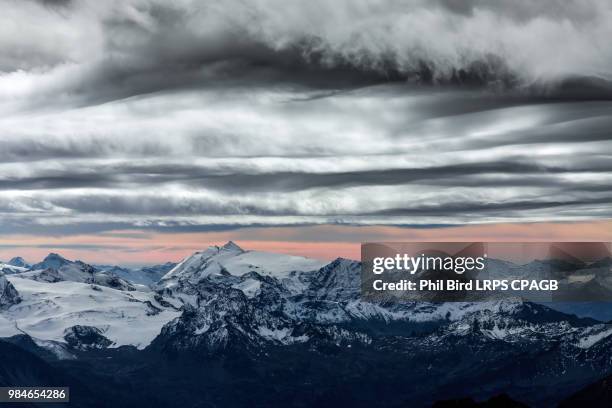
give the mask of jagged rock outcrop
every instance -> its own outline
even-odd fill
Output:
[[[0,273],[0,310],[8,308],[13,305],[18,304],[21,300],[19,294],[15,288],[7,279],[1,271]]]
[[[113,343],[103,335],[101,330],[95,327],[89,326],[75,325],[65,330],[64,338],[68,346],[74,349],[85,351],[89,350],[106,348]]]

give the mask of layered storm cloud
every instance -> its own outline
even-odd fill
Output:
[[[74,1],[4,1],[0,36],[0,232],[141,227],[166,229],[339,223],[360,224],[428,225],[515,221],[562,221],[612,218],[612,87],[608,84],[612,76],[612,8],[606,0],[493,3],[485,1],[366,1],[308,2],[252,1],[203,2],[123,1],[94,2]]]

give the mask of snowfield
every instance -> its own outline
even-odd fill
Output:
[[[210,247],[204,251],[195,253],[184,260],[161,278],[158,288],[167,288],[175,286],[179,280],[188,280],[194,284],[213,275],[219,276],[225,273],[235,276],[241,276],[253,271],[260,275],[273,277],[281,281],[291,278],[293,273],[302,272],[313,272],[325,266],[328,262],[303,257],[257,251],[245,251],[231,241],[220,247],[216,246]],[[254,286],[247,286],[250,292]]]
[[[0,272],[4,272],[6,274],[11,274],[24,272],[29,270],[27,269],[29,268],[16,266],[10,264],[2,263],[0,263]]]
[[[142,350],[160,333],[162,326],[180,315],[179,311],[161,305],[154,299],[154,294],[136,291],[128,292],[84,283],[67,281],[51,283],[35,281],[15,275],[7,276],[22,298],[20,303],[3,312],[0,318],[0,337],[9,337],[16,334],[24,333],[38,340],[65,342],[64,337],[66,329],[76,325],[97,327],[112,343],[111,348],[130,344]]]

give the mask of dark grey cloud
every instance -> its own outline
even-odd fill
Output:
[[[406,208],[392,208],[369,213],[366,208],[343,208],[331,209],[322,214],[318,211],[301,210],[299,206],[289,203],[273,208],[264,204],[245,204],[234,201],[221,204],[200,199],[186,199],[178,200],[166,197],[160,198],[141,196],[128,198],[117,196],[108,197],[93,194],[86,197],[51,199],[51,204],[72,210],[82,214],[105,214],[126,215],[138,217],[173,216],[195,216],[203,214],[215,216],[229,216],[233,215],[246,216],[292,216],[298,214],[305,216],[316,216],[315,221],[321,219],[321,215],[327,217],[350,216],[367,216],[376,215],[395,216],[399,215],[412,216],[456,216],[469,214],[476,218],[488,217],[492,215],[520,217],[520,211],[543,210],[557,211],[557,207],[570,207],[579,210],[594,206],[604,209],[603,219],[612,216],[612,211],[607,207],[612,199],[610,191],[598,191],[603,194],[585,194],[580,198],[569,196],[555,200],[535,198],[525,200],[520,198],[507,201],[486,203],[467,200],[460,202],[451,201],[434,204],[424,203],[417,205],[409,203]],[[508,185],[501,184],[493,189],[498,191]]]
[[[560,208],[575,209],[579,214],[582,207],[586,205],[604,205],[603,209],[602,218],[607,218],[612,217],[612,210],[607,207],[612,198],[609,194],[603,197],[586,197],[582,199],[570,199],[562,201],[542,200],[516,200],[511,202],[491,203],[452,203],[442,206],[425,206],[413,209],[401,208],[397,208],[380,211],[370,215],[401,216],[445,215],[451,213],[457,216],[463,216],[468,215],[473,216],[483,214],[490,216],[506,214],[508,212],[528,212],[532,210],[545,210],[556,211]]]
[[[0,17],[0,217],[0,232],[96,232],[130,228],[171,231],[223,230],[245,226],[336,224],[450,225],[460,223],[500,221],[560,221],[609,218],[612,186],[612,85],[612,52],[606,41],[612,36],[612,6],[606,0],[489,2],[482,0],[396,2],[355,0],[292,2],[269,0],[213,2],[140,0],[120,1],[7,1]]]
[[[99,221],[97,222],[84,222],[46,225],[34,224],[30,222],[3,222],[0,226],[0,234],[11,234],[17,231],[22,231],[29,234],[61,237],[65,236],[85,234],[95,234],[101,236],[127,238],[141,238],[144,240],[151,238],[145,233],[144,235],[126,234],[126,231],[134,228],[134,222],[112,223]],[[183,232],[187,233],[200,232],[216,232],[233,231],[245,227],[239,224],[215,225],[185,224],[174,222],[166,222],[162,224],[151,224],[139,225],[140,230],[152,232]],[[266,227],[270,225],[249,224],[248,228]],[[290,224],[286,225],[274,225],[282,227],[292,227],[299,226],[299,224]],[[12,248],[17,245],[3,244],[0,247]],[[30,246],[30,244],[24,244],[21,246]],[[120,234],[114,233],[121,230]],[[418,227],[422,227],[419,223]]]
[[[63,103],[92,104],[149,92],[233,83],[292,83],[317,88],[348,88],[392,81],[478,85],[488,84],[497,88],[518,87],[524,90],[537,84],[551,92],[574,78],[599,78],[603,83],[590,82],[593,88],[606,87],[612,71],[612,57],[605,40],[611,35],[610,21],[612,8],[607,0],[567,1],[562,0],[501,2],[479,1],[393,1],[283,2],[272,0],[212,2],[140,0],[99,2],[89,1],[54,1],[20,2],[5,0],[7,34],[3,36],[0,69],[8,73],[24,69],[31,72],[31,80],[43,88],[28,104]],[[42,79],[46,71],[53,78],[52,85]],[[19,28],[11,21],[23,21]],[[63,98],[56,98],[60,87]]]
[[[56,244],[0,244],[0,249],[16,249],[25,248],[30,249],[35,248],[53,250],[51,251],[68,250],[84,250],[98,252],[132,253],[134,252],[162,250],[166,248],[152,245],[148,246],[144,246],[137,249],[127,247],[118,245],[100,244],[64,244],[58,243]]]
[[[587,183],[579,183],[558,179],[564,174],[598,173],[605,174],[612,172],[612,161],[610,157],[602,158],[593,157],[589,162],[554,166],[524,162],[519,158],[515,161],[508,160],[434,166],[419,168],[382,169],[323,173],[301,172],[242,173],[239,169],[213,170],[209,168],[187,165],[134,166],[132,162],[96,173],[91,169],[80,175],[78,169],[67,168],[52,175],[39,175],[15,179],[0,179],[0,190],[31,190],[92,188],[109,189],[116,187],[161,186],[169,184],[181,184],[187,187],[228,192],[291,192],[316,188],[337,188],[355,186],[398,186],[416,184],[462,187],[495,186],[512,186],[567,187],[573,189],[604,190],[610,186],[594,179]],[[504,178],[487,179],[479,176],[489,174],[503,175]]]
[[[34,1],[46,6],[55,7],[68,7],[68,6],[73,4],[73,0],[34,0]]]

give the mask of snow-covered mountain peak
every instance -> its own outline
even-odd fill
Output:
[[[236,252],[243,253],[241,252],[245,252],[242,248],[232,241],[228,241],[227,243],[220,247],[220,250]]]
[[[324,266],[327,262],[298,256],[256,251],[244,250],[231,241],[221,247],[214,246],[190,256],[185,259],[169,272],[160,280],[159,287],[163,289],[175,286],[178,282],[187,281],[193,284],[213,276],[229,275],[234,276],[242,276],[253,271],[262,276],[270,276],[282,280],[302,272],[314,272]]]
[[[53,283],[66,281],[95,284],[122,290],[135,291],[136,287],[112,271],[99,271],[91,265],[80,261],[72,261],[65,258],[58,254],[51,253],[41,262],[32,266],[30,271],[22,272],[18,274],[20,278],[24,278],[44,282]]]
[[[14,257],[7,262],[7,264],[13,266],[18,267],[27,268],[30,266],[29,265],[22,257],[16,256],[18,257]]]
[[[50,282],[64,280],[79,282],[88,282],[92,281],[95,270],[92,266],[80,261],[71,261],[56,253],[50,253],[43,261],[31,266],[31,272],[26,272],[20,275],[23,277]],[[50,280],[52,274],[54,278]]]
[[[60,255],[56,253],[50,253],[45,257],[44,261],[53,262],[53,261],[62,262],[67,262],[67,259]]]
[[[329,266],[340,267],[348,267],[361,266],[360,262],[358,261],[346,258],[338,257],[328,264]]]
[[[360,262],[343,258],[338,258],[319,269],[316,273],[312,275],[308,288],[308,293],[312,298],[339,301],[346,301],[354,299],[359,295],[360,285]]]
[[[65,265],[71,263],[67,259],[56,253],[49,253],[44,259],[44,260],[34,265],[30,268],[33,270],[45,269],[49,268],[54,269],[58,269]]]

